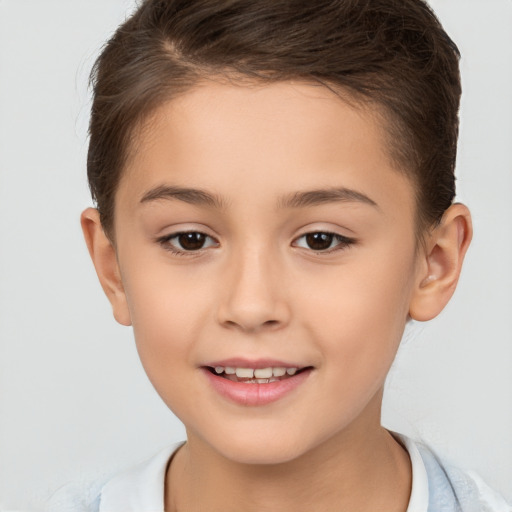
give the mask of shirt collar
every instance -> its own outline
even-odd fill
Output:
[[[390,431],[391,434],[404,446],[408,453],[411,461],[412,473],[412,488],[408,507],[406,512],[428,512],[429,495],[428,477],[424,463],[420,453],[414,441],[405,435]]]
[[[164,495],[166,470],[171,457],[184,442],[181,442],[166,448],[150,459],[120,474],[108,482],[102,489],[100,503],[99,512],[164,512]],[[406,512],[428,512],[428,479],[425,467],[420,453],[414,442],[406,436],[393,432],[391,433],[408,451],[412,468],[412,486],[409,504]]]
[[[100,501],[99,512],[164,512],[164,495],[166,470],[170,459],[177,449],[182,446],[183,442],[166,448],[148,460],[141,463],[129,470],[123,472],[112,479],[102,488]]]

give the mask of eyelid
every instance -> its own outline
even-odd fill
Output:
[[[346,249],[357,242],[356,238],[349,237],[333,231],[326,229],[313,229],[304,233],[297,237],[293,240],[292,245],[319,255],[333,253],[333,252]],[[309,247],[303,247],[295,245],[297,241],[311,234],[315,234],[320,233],[329,235],[333,237],[333,239],[338,240],[338,243],[333,247],[325,249],[320,250],[316,250]]]
[[[193,257],[202,254],[207,248],[218,246],[219,242],[214,237],[203,231],[196,229],[181,229],[164,235],[163,235],[156,238],[156,242],[162,246],[166,250],[176,255]],[[213,240],[214,243],[195,250],[188,250],[175,247],[171,242],[171,240],[176,239],[183,234],[187,234],[189,233],[195,233],[203,235],[208,239]]]
[[[175,255],[192,257],[200,255],[209,249],[220,245],[217,239],[213,236],[199,229],[189,228],[185,228],[160,236],[156,237],[155,241],[165,249]],[[338,251],[347,249],[358,241],[354,238],[346,236],[332,230],[319,228],[315,229],[311,229],[292,239],[292,246],[302,249],[317,255],[326,255]],[[315,249],[311,247],[300,246],[297,242],[311,234],[325,234],[332,237],[331,243],[336,240],[337,242],[333,247],[329,247],[325,249]],[[181,235],[191,233],[203,235],[207,244],[197,249],[180,249],[171,242],[176,239]]]

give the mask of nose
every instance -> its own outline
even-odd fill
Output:
[[[218,321],[225,327],[251,333],[268,330],[276,330],[288,324],[290,317],[289,303],[286,299],[286,288],[281,267],[278,261],[265,250],[249,249],[239,251],[244,254],[233,254],[232,258],[226,264],[228,268],[221,278],[222,297],[218,306]]]

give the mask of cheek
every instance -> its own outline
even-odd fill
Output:
[[[200,339],[211,315],[212,298],[203,280],[189,272],[174,272],[168,266],[154,266],[143,269],[139,266],[126,268],[129,279],[125,280],[125,289],[130,310],[136,343],[140,358],[148,376],[157,390],[168,388],[169,382],[178,380],[186,366],[197,364],[194,358],[194,349],[196,340]]]
[[[374,261],[373,265],[363,265],[359,268],[353,267],[347,273],[340,268],[337,278],[317,288],[317,292],[309,297],[302,314],[303,324],[316,344],[321,358],[323,388],[332,391],[322,396],[320,407],[329,408],[337,425],[343,425],[357,418],[382,388],[399,346],[407,316],[410,287],[407,266],[396,265],[390,268],[389,264]]]
[[[362,251],[358,253],[357,259],[337,268],[335,273],[318,280],[313,293],[300,294],[307,299],[303,304],[302,318],[311,333],[311,338],[319,340],[326,358],[332,358],[347,374],[364,376],[372,370],[378,379],[386,374],[393,360],[401,338],[407,317],[414,278],[414,260],[413,251],[396,251],[394,246],[383,246],[382,251],[366,254]]]

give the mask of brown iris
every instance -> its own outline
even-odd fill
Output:
[[[191,251],[201,249],[204,245],[207,235],[197,232],[189,232],[185,233],[180,233],[177,238],[180,245],[183,249]]]
[[[317,232],[313,233],[310,233],[305,236],[307,244],[311,249],[318,250],[324,250],[328,249],[331,245],[333,240],[334,235],[329,233]]]

